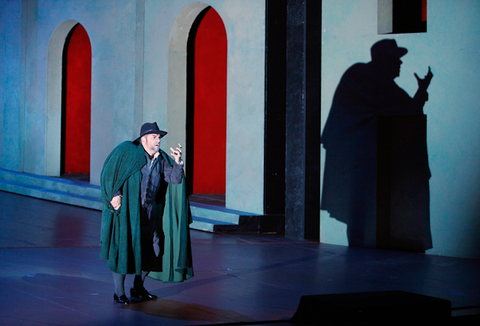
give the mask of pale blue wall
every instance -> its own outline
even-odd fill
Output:
[[[20,107],[21,64],[22,52],[21,26],[22,0],[8,2],[2,1],[0,8],[0,106],[1,127],[0,130],[0,146],[2,157],[0,161],[5,169],[16,170],[23,168],[23,146],[21,134],[23,134],[23,117]]]
[[[369,49],[373,43],[384,38],[395,38],[398,44],[408,49],[409,53],[402,59],[403,63],[400,77],[396,79],[397,84],[413,96],[417,87],[413,72],[423,76],[430,65],[434,76],[429,89],[430,100],[426,104],[424,110],[428,120],[428,141],[429,161],[432,177],[430,181],[431,215],[431,228],[434,248],[426,252],[430,254],[464,257],[480,257],[480,161],[480,77],[480,30],[478,22],[480,15],[480,2],[475,0],[462,0],[456,1],[442,0],[428,1],[427,33],[415,34],[377,35],[377,0],[358,1],[354,0],[323,0],[322,40],[322,129],[326,121],[335,89],[342,75],[348,67],[357,62],[370,62]],[[329,217],[328,213],[321,210],[321,242],[346,245],[345,225]],[[325,153],[322,147],[322,160]]]
[[[1,39],[5,53],[2,57],[2,63],[6,68],[2,77],[4,94],[3,108],[2,148],[3,156],[2,168],[41,175],[45,173],[45,161],[51,159],[60,159],[45,156],[46,97],[47,83],[47,51],[52,34],[59,25],[68,20],[79,21],[84,27],[89,35],[92,47],[92,179],[97,180],[107,150],[112,148],[113,104],[113,67],[115,31],[115,4],[110,1],[33,1],[18,1],[5,2],[1,14],[7,18],[1,22],[6,26]],[[116,1],[120,3],[128,1]],[[105,131],[109,136],[105,137]]]
[[[254,213],[263,214],[264,108],[265,7],[265,0],[211,0],[200,3],[212,6],[222,18],[227,34],[228,49],[227,60],[227,146],[226,204],[228,208]],[[185,131],[184,106],[177,107],[178,101],[168,98],[177,94],[169,94],[169,71],[173,67],[169,64],[168,48],[172,27],[182,11],[200,2],[191,0],[162,1],[146,0],[145,5],[145,39],[144,120],[151,120],[156,117],[161,127],[168,129],[167,139],[162,144],[165,149],[176,144],[180,140],[185,139]],[[186,74],[182,70],[173,74]],[[216,144],[212,144],[213,150]]]
[[[137,11],[142,9],[143,0],[89,1],[72,0],[56,1],[17,0],[3,3],[1,15],[8,18],[2,21],[2,26],[7,26],[2,33],[2,43],[7,45],[1,49],[6,52],[2,59],[2,66],[9,67],[2,75],[4,90],[2,113],[7,112],[3,117],[2,139],[3,159],[2,168],[43,175],[47,160],[59,160],[59,157],[45,157],[45,137],[47,102],[46,94],[48,87],[59,87],[47,82],[47,54],[52,34],[64,21],[76,21],[82,24],[90,37],[92,49],[92,79],[91,168],[91,182],[98,185],[101,168],[106,157],[114,146],[124,140],[133,138],[140,131],[136,124],[141,125],[138,115],[138,85],[136,75],[140,71],[143,75],[143,67],[138,68],[139,57],[143,59],[143,48],[139,54],[136,46],[137,38],[137,18],[143,19],[143,11],[137,16]]]
[[[44,153],[57,153],[46,140],[61,129],[48,119],[54,116],[47,106],[50,102],[46,95],[49,87],[58,87],[49,76],[47,52],[54,32],[67,21],[75,21],[82,24],[90,37],[92,53],[91,183],[98,185],[103,162],[113,147],[125,140],[137,138],[142,122],[158,120],[159,126],[166,129],[168,117],[168,46],[172,26],[182,10],[197,1],[185,0],[14,0],[0,3],[0,19],[1,55],[0,59],[1,107],[2,126],[0,144],[2,156],[1,168],[28,173],[58,175],[59,169],[52,173],[48,162],[61,158]],[[264,76],[265,17],[264,0],[211,0],[204,3],[212,6],[223,19],[228,37],[227,160],[227,207],[254,213],[263,213]],[[175,130],[185,130],[185,121],[179,121],[169,133],[170,139],[162,143],[163,149],[167,149],[168,141],[176,142]],[[185,107],[174,108],[185,111]]]

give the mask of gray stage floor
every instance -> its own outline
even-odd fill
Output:
[[[293,316],[303,295],[395,290],[406,291],[451,300],[454,316],[470,314],[480,305],[480,261],[401,252],[352,248],[286,239],[280,236],[264,235],[224,235],[191,231],[195,277],[183,283],[165,284],[150,279],[146,280],[146,289],[159,296],[158,300],[134,304],[124,307],[113,302],[113,280],[104,260],[98,259],[101,212],[0,192],[0,226],[2,230],[0,241],[0,325],[200,325],[230,323],[254,324],[264,321],[274,321],[270,325],[282,324]],[[133,279],[127,276],[127,289]]]

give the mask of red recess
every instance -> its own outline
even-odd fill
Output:
[[[65,161],[65,173],[90,173],[90,152],[91,108],[91,44],[87,33],[82,25],[78,24],[73,31],[67,50],[66,65],[66,100],[64,113],[66,122],[65,129],[65,151],[64,155]]]
[[[226,31],[222,19],[212,7],[206,14],[199,25],[195,41],[195,64],[194,137],[193,193],[200,194],[225,194],[226,166],[226,111],[227,81],[227,40]]]
[[[422,0],[422,22],[426,22],[427,20],[427,0]]]

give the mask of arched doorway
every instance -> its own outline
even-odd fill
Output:
[[[61,139],[61,175],[67,177],[73,177],[88,181],[90,170],[90,141],[91,119],[91,65],[92,57],[90,40],[87,33],[81,24],[77,24],[71,30],[66,39],[63,51],[62,64],[62,111],[61,128],[62,132]]]
[[[187,48],[187,126],[186,135],[188,163],[186,167],[188,176],[187,187],[188,194],[225,194],[226,170],[226,145],[227,61],[227,37],[225,28],[222,20],[218,13],[211,7],[207,7],[198,15],[191,28],[188,39]]]

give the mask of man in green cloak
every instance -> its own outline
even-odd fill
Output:
[[[185,189],[182,155],[182,148],[179,143],[176,149],[170,148],[173,161],[160,147],[160,140],[168,133],[159,129],[156,123],[144,123],[141,128],[140,137],[133,141],[126,141],[117,146],[106,159],[101,174],[101,198],[104,204],[101,228],[101,252],[100,257],[108,260],[107,266],[113,273],[115,288],[114,301],[121,304],[130,304],[129,300],[125,294],[124,285],[126,274],[134,274],[135,278],[130,293],[131,298],[142,301],[158,298],[144,289],[144,281],[146,276],[165,282],[181,282],[193,276],[193,271],[189,230],[191,219],[190,209]]]

